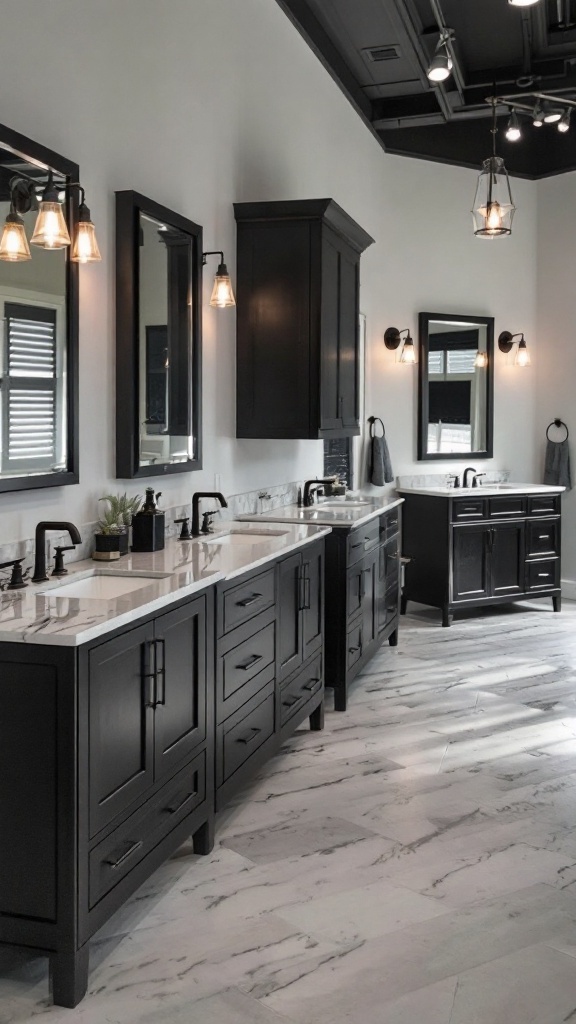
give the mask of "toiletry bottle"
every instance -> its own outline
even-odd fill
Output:
[[[157,508],[156,503],[161,495],[161,491],[155,494],[153,488],[147,488],[144,505],[132,518],[132,552],[152,552],[164,549],[165,543],[165,514]]]

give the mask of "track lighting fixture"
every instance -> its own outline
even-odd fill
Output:
[[[540,1],[538,0],[508,0],[509,5],[519,7],[526,7],[533,6]]]
[[[427,76],[429,80],[435,83],[439,83],[445,81],[451,74],[453,67],[453,63],[448,44],[452,37],[451,31],[445,31],[441,33],[434,55],[427,71]]]
[[[568,107],[565,111],[561,119],[558,123],[558,131],[565,133],[569,131],[570,125],[571,111]]]
[[[224,261],[224,255],[222,251],[209,251],[202,254],[203,266],[207,261],[207,257],[211,255],[216,255],[220,256],[220,261],[215,275],[212,293],[210,300],[210,305],[214,307],[224,308],[236,305],[234,294],[229,273],[226,265]]]
[[[520,125],[516,111],[513,110],[510,117],[506,131],[506,138],[512,142],[520,140],[522,136]]]
[[[562,110],[549,104],[546,104],[544,110],[544,123],[549,124],[555,123],[561,120],[562,116]]]
[[[496,155],[496,138],[497,128],[496,99],[492,98],[492,156],[485,160],[478,181],[472,213],[474,226],[474,233],[477,237],[494,238],[511,234],[513,217],[515,212],[508,175],[502,158]]]
[[[71,256],[71,261],[83,263],[100,261],[101,257],[97,243],[94,225],[90,218],[90,212],[85,204],[84,188],[77,182],[55,183],[52,171],[48,169],[48,179],[43,189],[38,180],[19,174],[10,181],[11,207],[5,222],[0,243],[0,261],[28,261],[31,257],[22,214],[38,208],[38,214],[30,242],[39,247],[50,250],[64,249],[72,244],[64,214],[63,200],[68,189],[78,188],[82,196]],[[37,192],[40,184],[39,198]]]
[[[542,127],[544,123],[544,113],[541,106],[538,102],[534,108],[532,115],[532,123],[534,127]]]
[[[514,364],[520,367],[527,367],[531,365],[530,357],[524,337],[524,333],[519,333],[513,334],[507,331],[502,331],[498,338],[498,344],[500,351],[508,354],[516,343],[518,347],[514,361]],[[518,342],[513,341],[518,338]]]
[[[390,350],[398,350],[400,347],[400,353],[397,352],[397,361],[401,363],[410,364],[414,364],[417,362],[415,345],[408,328],[400,331],[393,327],[389,327],[384,334],[384,342],[386,347]],[[402,334],[406,334],[406,337],[402,345]]]

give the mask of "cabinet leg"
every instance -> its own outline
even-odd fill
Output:
[[[553,608],[554,612],[561,612],[561,595],[552,595]]]
[[[400,614],[405,615],[407,610],[407,604],[408,600],[406,596],[403,594],[401,595],[400,606]]]
[[[207,855],[211,853],[214,847],[215,835],[214,817],[212,815],[193,835],[193,850],[196,855]]]
[[[453,615],[450,613],[449,606],[445,605],[442,609],[442,627],[450,627],[452,623],[453,619]]]
[[[334,707],[336,711],[343,712],[347,711],[347,693],[345,685],[343,688],[334,688]]]
[[[389,645],[392,647],[396,647],[398,644],[398,627],[390,634],[389,641]]]
[[[322,731],[324,728],[324,702],[322,701],[318,707],[313,711],[309,718],[310,727],[311,731]]]
[[[89,956],[89,943],[86,943],[82,948],[74,952],[68,951],[62,951],[50,954],[50,977],[54,1004],[68,1008],[75,1008],[86,993],[88,982]]]

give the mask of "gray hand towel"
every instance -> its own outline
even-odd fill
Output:
[[[568,440],[567,439],[557,442],[548,439],[545,454],[544,483],[548,485],[559,486],[563,486],[570,490],[572,486],[571,481],[570,458]]]
[[[377,486],[381,486],[394,480],[394,476],[383,423],[381,419],[376,417],[371,418],[370,435],[370,455],[369,482]],[[382,436],[376,436],[375,431],[376,422],[380,423],[383,431]]]

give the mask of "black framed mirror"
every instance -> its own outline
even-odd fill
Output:
[[[116,474],[118,478],[149,477],[201,469],[201,301],[202,227],[135,191],[116,192]]]
[[[419,341],[418,460],[457,460],[472,456],[476,459],[493,457],[494,318],[453,314],[419,313]]]
[[[78,265],[70,260],[70,247],[29,244],[35,231],[41,197],[50,179],[54,184],[69,233],[73,237],[78,215],[77,192],[69,186],[79,182],[79,165],[4,126],[0,130],[0,493],[78,483]]]

